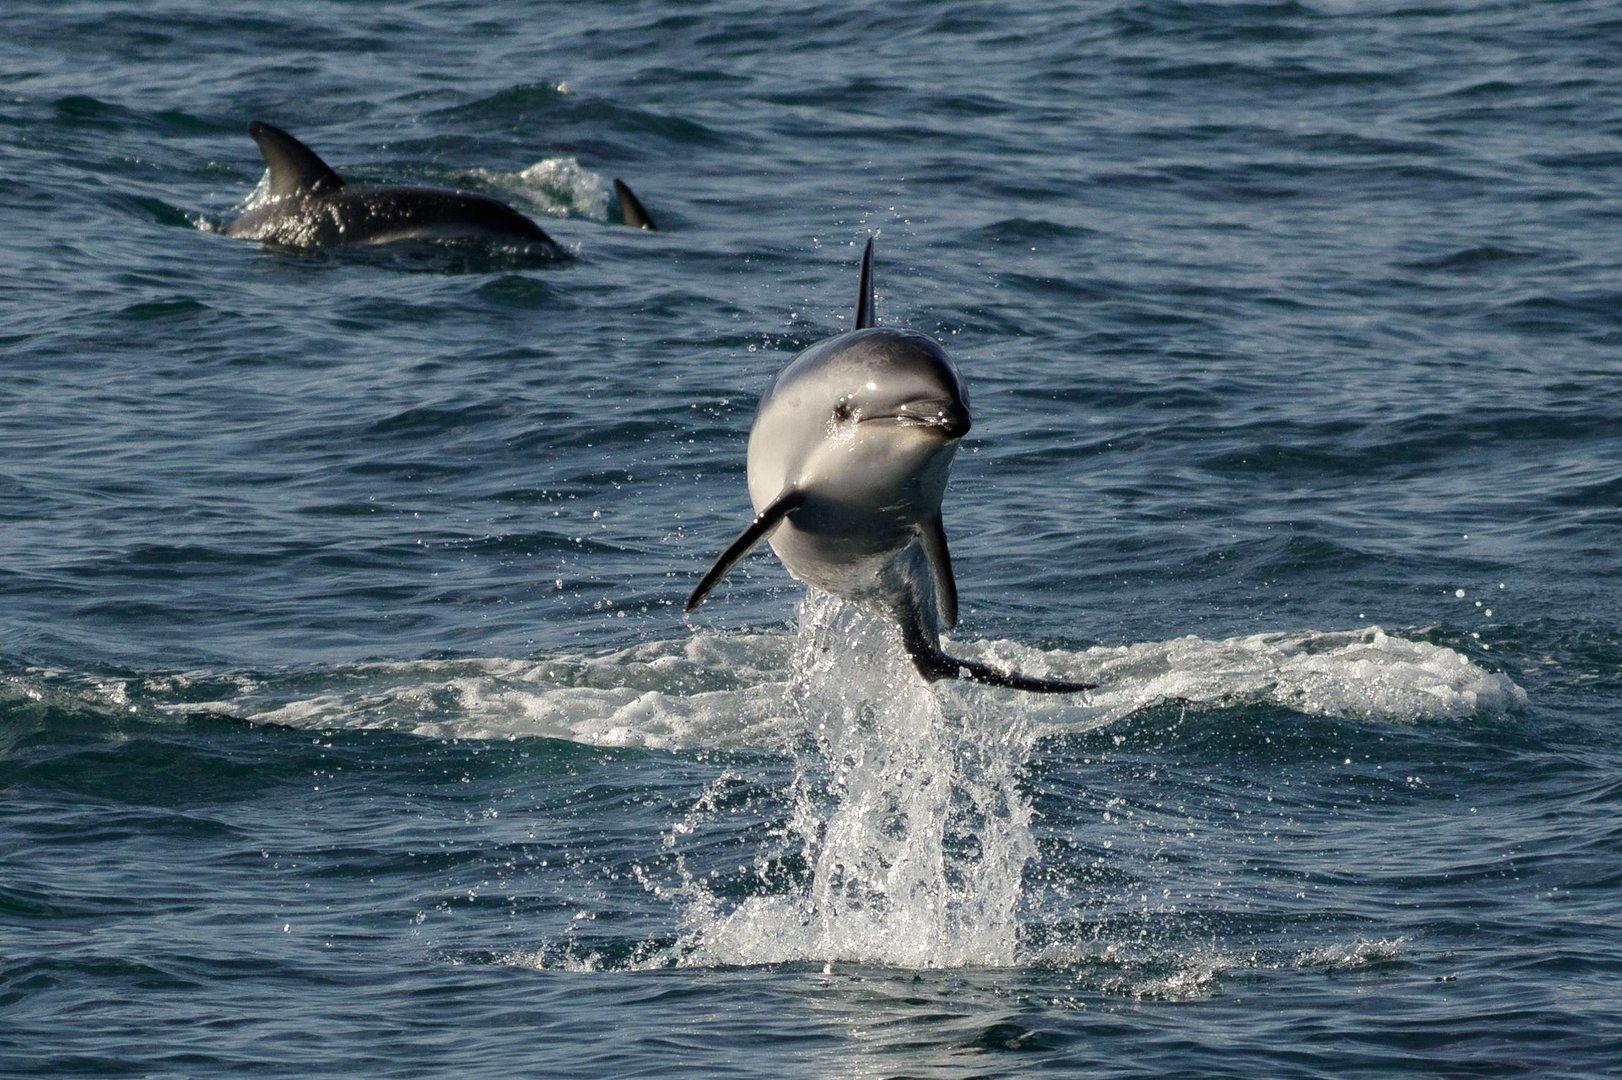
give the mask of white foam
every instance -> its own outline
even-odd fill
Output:
[[[517,172],[482,169],[470,169],[458,174],[474,181],[474,186],[491,189],[525,204],[528,209],[551,217],[583,217],[601,221],[608,221],[612,195],[610,180],[584,166],[574,157],[543,158]]]
[[[1410,940],[1405,936],[1385,939],[1358,939],[1350,943],[1340,942],[1321,946],[1301,952],[1296,958],[1296,967],[1341,970],[1365,967],[1394,961]]]
[[[949,682],[926,689],[899,657],[899,646],[873,619],[864,624],[832,600],[825,621],[847,637],[817,646],[829,650],[791,686],[793,637],[780,633],[736,635],[693,634],[595,655],[561,654],[545,660],[491,659],[364,664],[299,679],[297,696],[277,695],[277,680],[262,680],[229,706],[251,720],[301,727],[396,729],[431,737],[468,739],[557,738],[593,745],[680,749],[788,748],[814,721],[794,705],[810,680],[835,675],[836,661],[867,651],[895,661],[869,691],[896,700],[930,697],[952,718],[977,711],[1030,725],[1038,735],[1109,725],[1146,708],[1172,704],[1207,709],[1271,703],[1314,716],[1363,718],[1400,723],[1504,715],[1526,704],[1526,694],[1513,681],[1444,646],[1389,635],[1377,627],[1345,631],[1297,631],[1211,640],[1194,637],[1076,651],[1038,649],[1008,641],[957,641],[951,649],[967,657],[1036,674],[1095,681],[1101,688],[1084,695],[1035,695]],[[223,710],[222,702],[173,705],[173,711]]]
[[[793,775],[779,818],[755,853],[747,887],[725,886],[688,866],[689,843],[702,850],[740,777],[724,772],[662,840],[663,855],[637,870],[648,890],[678,906],[682,925],[674,945],[648,945],[630,962],[638,966],[764,964],[799,961],[876,964],[912,968],[1009,965],[1023,962],[1020,921],[1026,864],[1035,856],[1029,801],[1018,783],[1039,737],[1114,723],[1146,708],[1174,704],[1213,709],[1267,703],[1314,715],[1405,723],[1508,712],[1527,700],[1514,682],[1443,646],[1391,636],[1378,628],[1262,634],[1210,641],[1196,637],[1076,651],[1037,649],[1007,641],[954,641],[953,652],[1034,674],[1099,682],[1088,695],[1035,695],[958,683],[924,684],[904,657],[895,627],[854,605],[814,594],[803,601],[798,634],[690,635],[594,655],[366,664],[295,679],[244,683],[239,712],[255,721],[318,728],[386,727],[440,739],[551,737],[589,744],[673,749],[764,748],[789,756]],[[1222,964],[1164,967],[1160,958],[1127,978],[1136,993],[1178,998],[1209,993]],[[511,962],[597,964],[567,947],[511,958]],[[1350,962],[1338,955],[1302,957],[1307,966]],[[300,688],[276,701],[277,684]],[[1357,957],[1381,951],[1359,945]]]
[[[731,636],[693,635],[683,639],[649,643],[597,656],[562,656],[549,660],[484,659],[362,664],[335,670],[325,679],[303,679],[327,688],[276,703],[249,700],[238,711],[253,721],[308,728],[394,729],[429,737],[467,739],[557,738],[593,745],[658,748],[778,746],[784,736],[782,667],[787,641],[780,635]]]
[[[1147,707],[1171,703],[1220,708],[1267,703],[1318,716],[1371,718],[1403,723],[1504,714],[1526,704],[1526,693],[1505,675],[1484,670],[1462,654],[1442,646],[1390,636],[1378,627],[1347,631],[1299,631],[1252,635],[1211,642],[1191,635],[1166,642],[1087,650],[1082,673],[1102,686],[1089,697],[1087,723],[1108,723]],[[1062,724],[1076,716],[1058,713],[1053,721]],[[1070,675],[1072,668],[1063,665],[1057,672]]]

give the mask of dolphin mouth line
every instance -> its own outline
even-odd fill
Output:
[[[858,423],[865,423],[877,421],[891,421],[901,426],[925,428],[937,431],[949,438],[955,439],[963,437],[970,429],[970,423],[967,417],[956,416],[943,412],[929,414],[904,411],[897,411],[878,414],[867,415],[859,418]]]

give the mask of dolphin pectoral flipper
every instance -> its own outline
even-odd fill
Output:
[[[732,542],[705,574],[684,605],[683,614],[689,613],[702,603],[712,589],[729,571],[733,565],[764,539],[792,512],[805,502],[805,493],[797,488],[786,491],[763,510]]]
[[[1036,693],[1067,693],[1088,691],[1096,688],[1096,684],[1035,677],[1012,671],[1003,671],[986,665],[949,656],[941,650],[935,636],[926,630],[918,610],[899,612],[903,644],[919,673],[930,683],[949,678]]]
[[[269,194],[276,199],[302,192],[315,193],[335,191],[343,186],[343,180],[313,151],[288,133],[270,124],[255,121],[249,124],[249,132],[259,146],[269,172]]]
[[[633,192],[622,180],[614,178],[612,184],[624,224],[649,231],[658,231],[651,216]]]
[[[920,544],[928,562],[934,587],[936,607],[941,625],[948,630],[955,627],[958,620],[958,603],[955,582],[947,540],[941,516],[937,513],[932,519],[920,523],[918,529]]]

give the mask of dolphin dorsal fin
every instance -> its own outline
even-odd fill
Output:
[[[626,225],[649,231],[658,231],[651,216],[630,188],[622,180],[614,178],[612,184],[623,221]]]
[[[874,241],[871,235],[867,241],[861,263],[854,329],[862,329],[876,326],[871,274]]]
[[[316,193],[335,190],[343,186],[343,180],[310,149],[291,135],[270,124],[255,121],[249,124],[249,133],[259,146],[269,173],[269,193],[272,198],[281,198],[300,193]]]

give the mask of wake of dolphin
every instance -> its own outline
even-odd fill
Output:
[[[307,729],[390,729],[438,739],[552,738],[590,745],[684,752],[770,753],[788,765],[758,767],[791,780],[761,800],[765,818],[739,835],[727,808],[758,779],[748,763],[726,768],[648,851],[646,887],[674,904],[681,925],[675,939],[643,950],[636,964],[875,963],[902,967],[999,966],[1022,962],[1021,923],[1034,851],[1030,801],[1018,782],[1044,738],[1117,725],[1150,709],[1223,710],[1267,704],[1310,716],[1406,723],[1510,714],[1526,700],[1521,688],[1451,648],[1379,630],[1299,631],[1210,640],[1195,637],[1074,651],[959,638],[952,650],[975,660],[1102,684],[1088,695],[1031,695],[955,682],[926,686],[913,671],[890,624],[853,605],[813,591],[802,603],[798,633],[694,634],[597,654],[564,654],[538,659],[467,659],[355,664],[324,671],[231,676],[174,674],[100,685],[94,693],[176,714],[215,713]],[[724,827],[750,848],[747,882],[716,885],[688,866],[688,852]],[[596,962],[549,952],[535,963]]]
[[[696,881],[687,882],[684,933],[674,955],[684,965],[849,961],[908,967],[1004,966],[1016,963],[1022,870],[1034,853],[1028,800],[1017,784],[1037,730],[1014,710],[943,710],[941,699],[918,678],[892,627],[857,607],[826,596],[813,596],[804,603],[787,698],[803,737],[796,750],[788,820],[760,864],[791,863],[805,868],[787,890],[729,905]]]
[[[1062,731],[1097,728],[1164,704],[1229,706],[1264,701],[1313,714],[1413,720],[1505,712],[1526,700],[1520,688],[1446,648],[1391,637],[1378,630],[1340,634],[1262,635],[1213,643],[1193,638],[1066,655],[1005,642],[965,643],[976,658],[1053,678],[1097,678],[1105,687],[1084,697],[1034,696],[964,684],[926,686],[912,668],[893,626],[858,606],[812,590],[803,603],[784,697],[795,765],[785,824],[755,856],[758,878],[774,883],[770,892],[736,901],[682,871],[683,933],[664,959],[682,965],[717,966],[800,962],[869,964],[905,968],[1012,966],[1047,954],[1052,942],[1031,953],[1022,939],[1022,917],[1030,918],[1025,874],[1037,855],[1030,794],[1020,784],[1041,737]],[[666,837],[668,846],[714,822],[713,800],[705,799]],[[1184,990],[1170,983],[1154,992],[1176,996]]]
[[[802,633],[695,633],[600,653],[563,653],[537,658],[472,658],[356,663],[294,673],[170,673],[120,682],[106,691],[175,715],[204,712],[300,728],[387,729],[446,739],[555,738],[588,745],[684,751],[757,749],[793,753],[817,719],[794,703],[806,680],[793,674],[806,634],[837,616],[871,636],[866,651],[892,655],[887,628],[871,615],[862,620],[841,601],[810,593],[802,606]],[[1503,715],[1521,706],[1526,696],[1508,676],[1484,669],[1453,648],[1371,627],[1339,631],[1298,630],[1211,640],[1194,636],[1081,650],[1044,650],[1011,641],[955,639],[952,648],[973,659],[1101,683],[1087,695],[1031,695],[954,683],[935,683],[934,697],[952,708],[984,707],[1033,725],[1040,735],[1102,727],[1167,704],[1198,710],[1275,704],[1309,716],[1365,718],[1397,723]],[[877,663],[877,659],[831,644],[820,662]],[[881,693],[912,693],[885,682]]]

